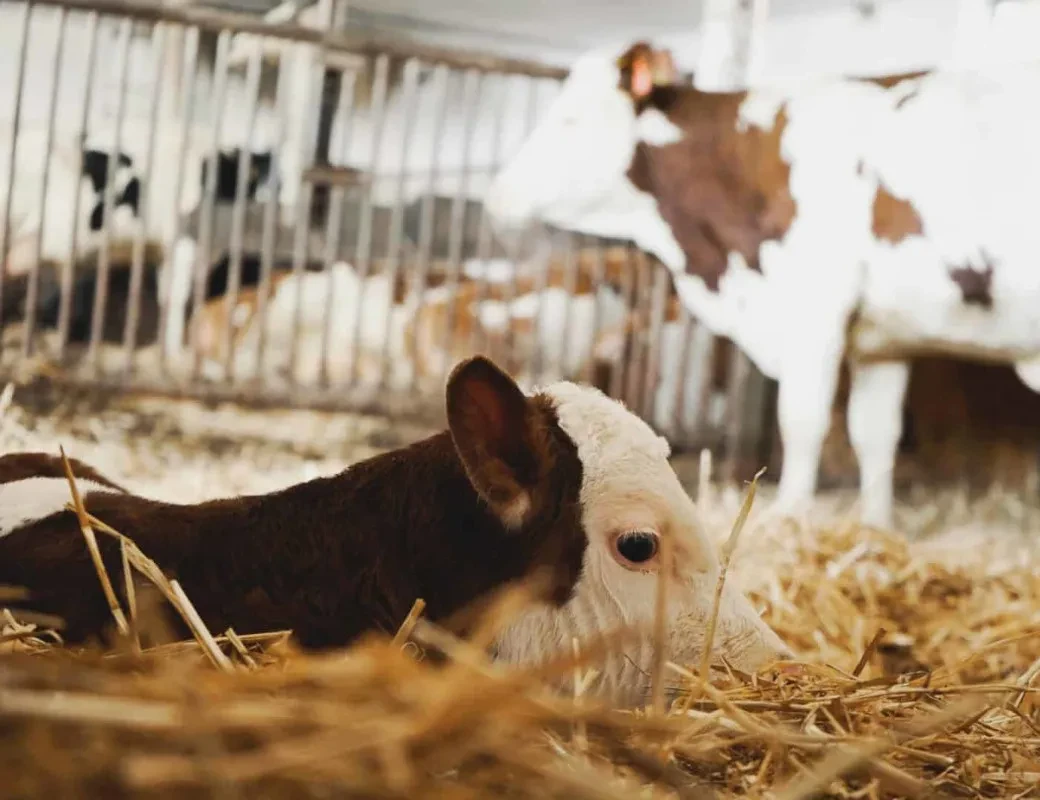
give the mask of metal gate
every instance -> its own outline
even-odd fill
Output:
[[[768,441],[762,392],[748,393],[754,367],[727,342],[716,339],[681,308],[666,269],[628,244],[543,228],[504,243],[495,236],[480,202],[483,187],[530,127],[564,73],[543,65],[331,33],[324,25],[281,24],[213,10],[114,0],[0,0],[0,27],[10,62],[0,121],[0,245],[5,270],[0,285],[0,371],[8,377],[45,364],[55,378],[83,385],[270,404],[300,405],[441,419],[443,378],[460,357],[485,351],[527,386],[563,378],[591,382],[627,403],[680,448],[720,448],[739,459]]]

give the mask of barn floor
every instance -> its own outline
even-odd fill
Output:
[[[648,717],[546,701],[510,674],[492,671],[462,648],[459,668],[439,671],[380,640],[320,660],[267,641],[249,642],[250,651],[224,647],[237,664],[223,673],[189,645],[161,648],[138,658],[67,655],[10,618],[0,617],[0,715],[5,721],[0,771],[12,777],[11,796],[193,797],[198,796],[516,798],[706,797],[705,784],[720,798],[809,797],[817,787],[825,798],[1036,797],[1040,714],[1040,664],[1040,584],[1035,567],[1040,531],[1040,508],[998,488],[972,500],[956,489],[903,499],[898,510],[910,537],[866,530],[849,521],[850,493],[826,493],[804,527],[775,524],[766,513],[773,487],[764,486],[727,578],[742,583],[771,625],[811,667],[799,676],[720,679],[704,698],[690,666],[682,674],[691,708]],[[140,493],[177,502],[268,490],[341,469],[344,464],[421,435],[420,430],[369,418],[308,412],[250,412],[183,401],[122,399],[104,404],[37,385],[0,392],[0,452],[29,448],[56,451],[59,445]],[[728,535],[742,498],[742,487],[714,485],[700,501],[703,517],[718,541]],[[676,464],[683,475],[695,475],[687,458]]]

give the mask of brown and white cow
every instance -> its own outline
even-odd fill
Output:
[[[1040,116],[1032,99],[1040,88],[1040,66],[1009,67],[990,74],[938,73],[878,79],[824,79],[789,89],[710,94],[679,82],[669,54],[639,42],[621,54],[589,53],[577,61],[541,123],[493,181],[486,205],[500,233],[518,229],[532,219],[597,235],[629,238],[669,266],[686,307],[712,330],[733,340],[780,388],[778,415],[785,452],[777,507],[790,512],[811,500],[841,361],[848,354],[852,372],[848,421],[861,473],[861,510],[865,521],[882,525],[892,522],[892,469],[902,424],[901,411],[912,357],[921,353],[950,354],[1014,365],[1023,382],[1040,391]]]
[[[179,580],[211,630],[259,631],[291,628],[303,647],[320,648],[343,645],[369,630],[395,631],[417,597],[423,597],[432,620],[444,620],[513,581],[543,573],[547,593],[500,635],[493,649],[508,663],[531,663],[572,648],[572,641],[622,626],[646,627],[645,635],[604,666],[602,691],[622,702],[637,701],[645,694],[661,539],[674,543],[669,657],[679,662],[699,659],[720,567],[717,552],[699,524],[695,508],[668,462],[669,445],[622,405],[590,387],[559,382],[527,395],[489,360],[478,356],[455,366],[446,388],[447,430],[412,445],[353,465],[341,472],[270,493],[186,505],[162,503],[127,493],[77,464],[86,510],[130,537],[167,572]],[[69,494],[56,459],[38,454],[0,456],[0,583],[26,587],[34,609],[63,617],[69,642],[103,635],[110,614],[73,514],[64,508]],[[790,653],[735,586],[727,582],[715,645],[718,654],[740,669],[754,671]],[[108,540],[101,545],[114,582],[121,584],[118,547]],[[36,470],[27,474],[24,463],[36,459]]]

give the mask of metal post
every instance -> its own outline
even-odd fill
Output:
[[[47,204],[50,169],[54,156],[54,136],[58,94],[60,85],[62,61],[67,22],[67,15],[64,9],[58,9],[58,31],[52,68],[53,78],[48,106],[48,117],[44,150],[44,162],[42,175],[39,208],[39,225],[36,235],[35,251],[37,255],[36,263],[30,268],[25,304],[25,321],[24,338],[22,344],[22,358],[28,357],[31,351],[37,312],[40,271],[42,267],[40,256],[43,251],[43,239],[49,219]],[[75,253],[75,242],[72,247]]]
[[[7,259],[11,226],[11,210],[17,164],[17,147],[21,119],[27,55],[29,47],[29,29],[34,5],[30,2],[26,4],[20,36],[21,46],[15,80],[14,116],[12,122],[12,131],[7,155],[8,169],[4,198],[2,229],[0,229],[0,267],[6,263]],[[2,308],[3,289],[6,278],[5,271],[0,268],[0,308]]]
[[[759,67],[768,12],[768,0],[707,0],[702,24],[703,36],[699,63],[695,73],[697,85],[702,88],[720,91],[730,91],[743,88],[753,82]],[[744,353],[736,351],[730,374],[727,421],[724,436],[725,458],[721,472],[725,478],[734,479],[749,445],[757,451],[757,443],[748,442],[748,432],[761,429],[765,394],[763,387],[766,379],[751,363]],[[708,409],[705,404],[701,409],[702,415]]]
[[[343,77],[342,71],[326,66],[323,73],[314,159],[314,166],[329,165],[329,154],[335,118],[338,111]],[[345,28],[347,16],[347,0],[334,0],[334,5],[326,9],[327,28],[331,31],[340,31]],[[311,213],[318,219],[325,217],[328,211],[330,186],[324,183],[313,186]],[[319,0],[326,3],[329,0]]]

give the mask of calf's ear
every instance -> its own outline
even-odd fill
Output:
[[[448,424],[455,447],[472,485],[507,528],[519,528],[536,513],[539,479],[547,472],[549,455],[545,438],[540,433],[541,418],[537,409],[510,377],[486,357],[477,356],[458,363],[448,378],[446,396]]]

